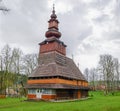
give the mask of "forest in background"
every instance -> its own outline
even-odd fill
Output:
[[[95,67],[97,68],[93,68],[89,69],[87,67],[84,71],[85,78],[89,81],[89,84],[91,88],[91,90],[102,90],[104,91],[104,95],[106,95],[110,93],[112,93],[114,96],[114,92],[120,90],[120,64],[118,58],[114,58],[112,55],[108,54],[102,54],[104,55],[100,55],[100,58],[97,66]]]
[[[25,93],[24,89],[22,89],[26,83],[28,75],[34,70],[38,63],[38,55],[36,54],[23,54],[22,50],[18,48],[14,48],[12,49],[9,45],[5,45],[1,51],[0,52],[0,94],[15,95],[19,95]]]

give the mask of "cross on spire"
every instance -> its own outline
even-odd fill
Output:
[[[55,4],[53,4],[53,9],[52,14],[55,15]]]
[[[53,11],[55,11],[55,4],[53,4]]]

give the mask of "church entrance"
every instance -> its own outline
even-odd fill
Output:
[[[42,95],[42,90],[41,89],[37,89],[36,94],[36,98],[41,99]]]

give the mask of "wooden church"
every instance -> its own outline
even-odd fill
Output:
[[[75,64],[73,60],[67,57],[66,56],[66,46],[63,41],[60,40],[61,34],[58,27],[59,22],[57,19],[57,15],[56,17],[54,6],[53,9],[52,13],[48,22],[48,30],[45,34],[46,38],[43,42],[39,43],[40,47],[39,52],[39,64],[35,70],[29,75],[26,87],[27,87],[28,93],[28,99],[42,99],[46,100],[57,99],[77,99],[88,96],[88,83],[79,69]]]

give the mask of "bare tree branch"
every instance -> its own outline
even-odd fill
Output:
[[[7,12],[11,10],[9,9],[8,9],[5,7],[4,6],[0,6],[0,11]],[[1,3],[3,1],[1,0],[0,0]]]

